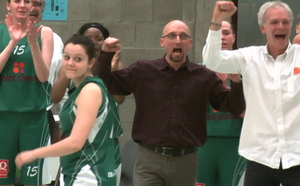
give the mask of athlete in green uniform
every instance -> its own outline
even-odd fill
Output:
[[[211,105],[207,105],[207,133],[208,137],[206,142],[203,147],[198,147],[198,174],[196,186],[237,186],[246,166],[246,160],[242,157],[238,155],[239,138],[243,121],[240,116],[235,116],[230,113],[224,112],[216,112]],[[235,36],[230,23],[226,21],[223,21],[222,26],[222,50],[232,50],[232,47],[235,40]],[[230,88],[228,76],[224,74],[217,73],[218,77],[223,81],[224,86]]]
[[[81,26],[78,30],[78,34],[87,36],[93,41],[96,47],[96,58],[99,56],[103,42],[109,36],[109,32],[102,24],[95,22],[86,23]],[[56,82],[54,84],[51,94],[51,96],[54,102],[59,102],[63,97],[64,93],[69,86],[69,81],[66,76],[62,69],[60,69],[58,75]],[[121,174],[121,165],[120,144],[118,138],[123,135],[123,131],[120,124],[119,127],[114,130],[116,132],[115,139],[115,159],[116,163],[117,181],[117,185],[119,185]],[[120,61],[120,49],[114,56],[112,60],[112,71],[117,70],[122,68],[122,65]],[[117,106],[123,103],[126,97],[122,95],[113,95],[114,100]],[[99,73],[96,65],[93,65],[92,71],[95,76]],[[118,122],[120,122],[118,111],[117,107],[115,111]]]
[[[95,186],[112,186],[116,185],[115,159],[114,155],[115,145],[114,141],[119,124],[113,111],[116,107],[115,103],[105,87],[101,79],[92,75],[91,69],[95,62],[95,49],[94,44],[90,39],[85,36],[79,35],[74,35],[66,42],[63,54],[63,68],[68,78],[71,79],[75,86],[64,105],[61,112],[62,135],[67,137],[53,145],[21,153],[17,156],[16,161],[17,166],[20,167],[36,159],[47,157],[61,156],[61,162],[62,172],[64,176],[64,181],[66,186],[75,185],[80,186],[84,185]]]
[[[14,161],[17,154],[21,151],[30,150],[49,144],[48,123],[46,115],[47,97],[47,89],[50,85],[47,81],[49,75],[49,71],[53,48],[53,35],[52,30],[48,27],[44,27],[28,21],[29,15],[32,8],[32,2],[27,0],[14,1],[8,0],[6,3],[6,8],[10,13],[6,15],[5,24],[0,25],[0,121],[0,185],[14,185],[16,168]],[[38,185],[51,182],[50,177],[49,167],[45,166],[47,161],[41,159],[23,167],[21,173],[21,183],[28,185]]]
[[[101,24],[97,22],[90,22],[82,25],[78,30],[78,34],[87,36],[88,37],[93,41],[95,45],[97,50],[96,53],[96,59],[100,55],[102,46],[105,39],[109,37],[109,31]],[[117,184],[118,186],[120,181],[121,175],[121,160],[120,145],[118,137],[122,136],[123,135],[123,131],[121,127],[121,125],[115,125],[119,127],[115,129],[115,153],[116,168],[117,178]],[[112,60],[112,71],[118,70],[123,68],[121,63],[120,60],[120,49],[114,56]],[[123,103],[125,99],[125,95],[113,95],[114,101],[115,101],[117,106]],[[97,64],[95,64],[92,70],[93,73],[96,77],[98,74]],[[118,108],[116,107],[114,111],[116,114],[118,121],[119,122],[120,122],[119,117]]]

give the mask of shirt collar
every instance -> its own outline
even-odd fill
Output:
[[[191,72],[194,68],[194,66],[193,66],[191,61],[189,59],[187,55],[186,57],[186,59],[185,63],[179,68],[186,68]],[[159,64],[158,69],[161,70],[162,70],[168,67],[169,66],[170,68],[170,66],[166,60],[166,54],[165,54],[162,59],[162,62]]]
[[[287,56],[289,54],[291,46],[291,42],[289,40],[288,46],[286,50],[282,55],[286,54]],[[268,43],[267,42],[264,48],[264,52],[266,55],[270,55],[268,52],[268,48],[267,47]]]

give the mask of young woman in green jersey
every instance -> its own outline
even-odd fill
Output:
[[[50,28],[29,21],[29,15],[33,6],[31,0],[7,0],[5,5],[8,12],[6,16],[5,23],[0,25],[0,142],[0,168],[0,185],[14,185],[16,168],[14,161],[17,154],[22,151],[34,149],[48,144],[49,140],[49,134],[48,123],[46,115],[47,97],[49,97],[46,90],[50,85],[47,81],[49,75],[49,71],[53,50],[53,33]],[[23,167],[21,171],[21,183],[27,185],[39,185],[50,182],[50,172],[46,173],[42,170],[50,170],[45,165],[46,161],[42,160],[37,160]]]
[[[18,155],[15,161],[17,166],[21,167],[34,160],[47,157],[61,156],[61,167],[65,185],[82,185],[97,186],[100,184],[110,186],[116,185],[115,159],[114,156],[115,144],[112,135],[114,131],[115,114],[113,111],[116,106],[114,100],[109,94],[104,84],[100,78],[93,76],[91,71],[95,61],[95,48],[93,42],[85,36],[79,35],[74,35],[65,43],[65,47],[63,53],[63,69],[67,78],[71,79],[74,83],[75,87],[71,92],[61,111],[60,115],[62,127],[62,135],[67,137],[56,143],[50,146],[35,149],[35,150],[23,152]]]
[[[96,57],[100,56],[102,46],[105,39],[109,37],[109,32],[102,24],[95,22],[89,22],[91,23],[86,23],[81,26],[78,31],[78,34],[87,36],[88,37],[94,42],[96,49]],[[114,129],[115,149],[115,160],[116,164],[117,182],[117,186],[119,186],[121,175],[121,161],[120,144],[118,139],[122,134],[123,136],[123,131],[120,122],[119,114],[118,113],[118,109],[117,109],[115,110],[114,111],[116,116],[115,120],[116,124],[113,126],[117,127]],[[120,60],[120,54],[121,50],[118,50],[115,54],[113,59],[112,60],[112,71],[118,70],[123,68],[121,63]],[[118,105],[123,103],[125,99],[125,95],[113,95],[114,100],[116,103],[118,108]],[[94,75],[98,75],[99,68],[97,64],[96,63],[93,67],[92,71]]]
[[[96,59],[100,54],[102,45],[104,40],[109,37],[109,32],[102,24],[95,22],[90,22],[82,25],[79,29],[77,33],[81,35],[84,35],[91,39],[94,43],[96,48]],[[121,127],[119,118],[118,109],[114,111],[116,114],[116,123],[114,133],[116,149],[115,152],[116,167],[117,177],[117,185],[119,185],[121,174],[121,163],[120,146],[119,142],[118,137],[122,135],[123,131]],[[69,87],[69,79],[67,79],[65,74],[61,69],[58,75],[57,81],[54,84],[51,94],[52,97],[55,102],[61,100],[67,87]],[[120,61],[120,50],[116,52],[112,61],[112,71],[117,70],[122,68],[122,65]],[[121,104],[125,101],[125,96],[121,95],[112,95],[117,105]],[[97,64],[95,64],[92,69],[92,74],[97,75],[98,73]]]

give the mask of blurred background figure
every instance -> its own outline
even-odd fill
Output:
[[[225,186],[237,186],[238,183],[246,165],[246,160],[242,157],[238,155],[238,150],[239,140],[243,119],[243,114],[239,116],[237,115],[233,115],[228,112],[219,112],[213,109],[210,103],[207,107],[207,133],[208,137],[204,146],[198,148],[198,174],[196,186],[218,186],[216,185]],[[231,23],[228,21],[222,21],[222,30],[221,41],[222,39],[221,50],[232,50],[235,39]],[[230,75],[219,73],[216,75],[222,80],[224,87],[230,89],[230,77],[240,79],[240,74]]]
[[[298,15],[298,19],[297,23],[295,27],[296,33],[295,37],[293,39],[293,44],[300,44],[300,26],[299,28],[300,20],[300,15]]]

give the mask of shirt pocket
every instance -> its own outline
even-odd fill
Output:
[[[290,96],[291,97],[295,96],[300,90],[300,75],[295,75],[293,76],[288,78],[288,92]]]

